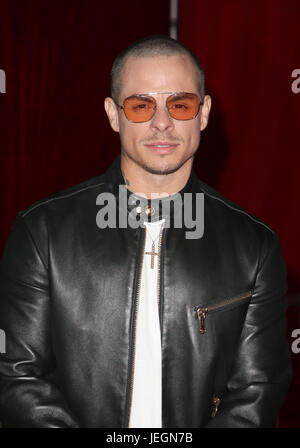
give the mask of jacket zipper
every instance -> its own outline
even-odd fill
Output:
[[[218,410],[221,400],[219,397],[213,397],[213,403],[211,415],[212,418],[215,417],[218,411]]]
[[[164,229],[164,224],[163,224],[160,230],[159,240],[158,249],[158,269],[157,288],[157,297],[159,314],[160,316],[160,288],[161,270],[161,256],[162,240]]]
[[[205,334],[206,332],[205,320],[208,312],[216,310],[225,306],[228,305],[244,300],[252,296],[252,291],[249,291],[243,295],[235,297],[234,298],[225,300],[217,304],[205,307],[199,306],[195,308],[197,315],[199,323],[199,330],[201,334]]]
[[[132,335],[133,342],[131,356],[131,374],[129,390],[129,408],[127,418],[127,422],[126,426],[129,427],[131,410],[132,404],[133,384],[135,365],[135,356],[136,334],[136,329],[137,315],[139,300],[141,281],[143,263],[145,251],[146,237],[146,229],[144,229],[144,235],[141,260],[139,264],[139,270],[137,286],[136,295],[136,299],[135,306],[133,324],[133,337]],[[157,289],[157,293],[158,309],[160,305],[160,270],[161,250],[163,230],[164,225],[163,224],[161,230],[160,228],[158,251],[158,268]]]
[[[136,296],[134,315],[133,322],[133,332],[132,336],[133,344],[132,342],[131,361],[131,375],[129,389],[129,406],[127,414],[126,423],[126,427],[129,427],[131,410],[132,402],[133,386],[133,382],[135,366],[135,352],[136,332],[137,314],[139,298],[141,283],[142,269],[145,251],[146,237],[146,229],[143,229],[144,235],[142,249],[142,256],[139,265],[139,269],[137,285]]]

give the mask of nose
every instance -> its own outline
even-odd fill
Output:
[[[158,104],[157,105],[155,113],[151,121],[151,122],[150,126],[152,130],[160,131],[160,132],[173,130],[174,126],[174,122],[171,116],[169,115],[165,102],[163,101],[162,103]]]

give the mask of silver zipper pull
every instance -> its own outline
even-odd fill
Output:
[[[197,312],[199,323],[199,329],[201,334],[205,334],[206,332],[205,321],[206,315],[208,311],[208,309],[206,308],[199,308],[198,310],[197,308]]]

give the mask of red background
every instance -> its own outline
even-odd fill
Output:
[[[103,107],[103,100],[109,93],[109,75],[112,62],[120,50],[137,39],[150,34],[168,34],[168,0],[155,0],[144,2],[138,0],[107,2],[96,0],[50,0],[0,0],[0,68],[6,71],[6,94],[0,94],[0,192],[1,214],[0,253],[3,247],[16,213],[41,198],[103,172],[119,152],[119,137],[111,131]],[[186,0],[179,3],[179,39],[198,55],[205,69],[207,80],[207,91],[213,96],[213,107],[209,126],[205,132],[195,163],[196,170],[201,178],[229,198],[263,220],[279,233],[288,268],[289,282],[288,338],[291,344],[291,330],[300,328],[299,307],[300,281],[300,264],[297,257],[300,252],[298,195],[300,184],[298,169],[300,160],[299,147],[300,136],[299,115],[300,96],[291,91],[292,71],[300,67],[299,52],[300,30],[300,2],[296,0]],[[299,366],[300,354],[292,354],[295,374],[288,396],[278,419],[278,426],[300,426],[300,370]]]
[[[207,80],[207,91],[213,98],[212,114],[209,126],[204,134],[195,165],[201,178],[230,199],[262,219],[279,234],[288,269],[289,292],[288,327],[288,338],[292,344],[291,331],[300,327],[299,302],[300,282],[299,194],[300,190],[300,95],[292,92],[292,70],[300,68],[300,2],[296,0],[186,0],[180,2],[179,17],[179,39],[196,53],[204,68]],[[300,354],[292,354],[294,369],[294,380],[277,423],[281,426],[300,426]]]

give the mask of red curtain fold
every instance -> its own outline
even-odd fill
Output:
[[[299,225],[300,215],[299,206],[300,177],[298,173],[300,162],[299,142],[300,138],[300,93],[293,92],[292,85],[296,78],[292,78],[292,71],[300,68],[299,50],[300,32],[300,2],[296,0],[186,0],[180,2],[179,15],[179,39],[194,51],[201,61],[207,76],[207,91],[213,98],[211,119],[208,128],[204,132],[195,166],[200,177],[230,199],[262,219],[279,234],[288,269],[290,305],[288,311],[288,337],[291,345],[294,340],[291,336],[292,330],[300,327],[299,309],[300,287],[300,265],[299,258],[300,248]],[[294,380],[278,421],[279,426],[300,426],[300,354],[291,352],[294,368]]]
[[[112,62],[118,53],[125,47],[136,40],[150,34],[168,34],[169,0],[145,2],[139,0],[106,2],[95,0],[50,0],[0,0],[0,68],[6,72],[6,94],[0,94],[0,190],[1,216],[0,249],[1,253],[16,213],[45,196],[102,173],[120,151],[118,134],[114,134],[110,127],[103,106],[104,98],[109,95],[109,77]]]

